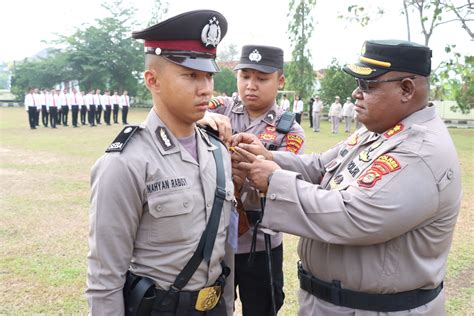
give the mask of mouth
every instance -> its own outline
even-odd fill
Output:
[[[245,99],[250,100],[257,100],[258,98],[258,96],[256,95],[251,94],[247,94],[246,96],[245,94]]]
[[[201,110],[207,110],[209,102],[210,101],[204,101],[202,102],[201,102],[197,104],[196,105],[197,108]]]

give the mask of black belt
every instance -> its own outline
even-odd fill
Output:
[[[250,225],[253,226],[257,223],[256,222],[260,220],[262,215],[262,212],[260,211],[246,211],[247,218],[249,222]]]
[[[163,290],[155,289],[155,297],[153,306],[153,310],[163,312],[170,312],[177,313],[177,311],[182,310],[187,311],[192,310],[194,314],[199,313],[194,307],[196,303],[199,293],[199,291],[180,291],[175,294],[177,295],[170,296],[168,291]],[[166,304],[161,304],[162,300],[166,298]],[[220,303],[223,298],[222,294],[219,299]],[[220,305],[218,303],[214,308],[216,308]],[[202,312],[203,316],[206,312]]]
[[[341,288],[340,281],[335,280],[331,283],[320,280],[311,275],[302,268],[301,263],[298,263],[298,275],[300,282],[300,288],[323,300],[338,306],[342,306],[355,309],[383,312],[391,312],[409,310],[426,304],[433,300],[441,291],[443,287],[443,282],[436,288],[427,290],[419,289],[409,291],[390,294],[376,294],[354,291]]]

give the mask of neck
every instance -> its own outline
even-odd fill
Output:
[[[167,111],[161,110],[159,106],[155,105],[153,109],[160,119],[173,134],[175,137],[180,138],[191,136],[194,132],[195,123],[185,123],[176,119],[176,118]]]
[[[271,105],[267,107],[262,109],[251,109],[248,107],[246,107],[246,110],[251,120],[253,120],[265,114],[271,109],[272,105]]]

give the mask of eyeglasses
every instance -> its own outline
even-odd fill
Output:
[[[357,78],[356,79],[357,84],[359,89],[363,92],[367,92],[372,88],[368,86],[373,83],[381,83],[392,82],[401,81],[405,79],[415,79],[416,77],[414,74],[413,76],[409,76],[399,77],[383,80],[368,80]]]

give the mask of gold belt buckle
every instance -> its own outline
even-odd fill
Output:
[[[208,287],[204,288],[199,291],[195,306],[196,311],[207,311],[212,309],[216,306],[219,301],[221,294],[221,286],[211,286],[213,287]]]

